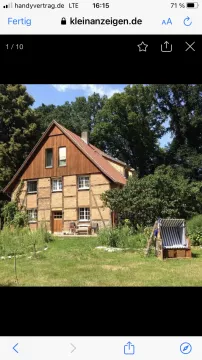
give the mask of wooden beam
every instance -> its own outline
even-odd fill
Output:
[[[97,201],[95,196],[92,190],[92,189],[91,187],[91,192],[94,199],[95,203],[100,215],[101,219],[103,223],[104,227],[106,227],[104,220],[99,207],[97,203]]]
[[[153,234],[154,236],[154,231],[157,227],[157,220],[154,225],[150,236],[148,240],[146,251],[146,255],[150,254],[149,253],[149,250],[152,242]]]

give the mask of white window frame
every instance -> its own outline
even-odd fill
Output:
[[[63,167],[66,166],[67,162],[67,153],[66,148],[64,145],[63,147],[59,147],[58,150],[58,165],[59,167]],[[61,161],[60,156],[61,156],[60,153],[60,149],[65,149],[65,164],[61,165],[60,162]]]
[[[60,178],[56,179],[52,179],[52,184],[51,183],[52,187],[52,192],[61,192],[63,188],[62,179],[63,178]],[[55,189],[53,184],[56,183],[56,186]],[[60,186],[61,183],[61,188]]]
[[[45,168],[53,168],[53,148],[46,148],[45,151]],[[52,165],[51,166],[47,166],[46,164],[47,156],[47,150],[52,150]]]
[[[28,180],[27,183],[27,193],[30,194],[36,194],[37,192],[37,191],[38,185],[37,187],[38,183],[37,185],[37,180]],[[29,191],[29,183],[33,183],[34,181],[36,184],[36,190],[34,191]]]
[[[88,207],[84,208],[79,208],[79,221],[82,222],[90,221],[90,208]],[[84,217],[82,220],[81,217],[81,210],[83,210]],[[88,216],[87,214],[88,212]],[[89,215],[89,219],[88,217]]]
[[[79,176],[78,179],[78,189],[81,190],[89,190],[90,186],[90,178],[89,176]],[[86,179],[88,179],[88,184],[89,184],[87,187],[86,184]],[[84,186],[80,186],[83,184],[84,184]]]
[[[33,209],[27,209],[28,218],[28,222],[31,223],[36,223],[37,221],[37,217],[38,213],[37,215],[37,209],[35,208]],[[30,220],[29,215],[30,211],[33,215],[32,214],[31,218]]]

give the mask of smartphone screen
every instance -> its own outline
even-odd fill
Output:
[[[0,286],[2,290],[0,356],[7,360],[23,359],[61,358],[70,359],[137,358],[141,360],[145,357],[199,360],[201,337],[191,337],[198,327],[200,312],[200,295],[189,295],[188,287],[202,287],[202,80],[201,63],[202,5],[200,1],[189,2],[164,0],[110,0],[106,2],[57,0],[50,1],[0,0],[0,62],[1,66],[0,103]],[[186,287],[181,296],[171,291]]]

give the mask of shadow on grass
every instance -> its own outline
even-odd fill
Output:
[[[201,257],[201,255],[197,253],[192,253],[192,258],[197,258]]]

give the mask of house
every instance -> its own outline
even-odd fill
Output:
[[[28,212],[29,218],[29,225],[32,230],[37,229],[45,221],[48,230],[55,233],[69,230],[70,223],[86,223],[90,225],[93,221],[100,227],[111,225],[115,223],[115,218],[109,208],[104,208],[100,196],[105,191],[115,187],[123,187],[126,183],[127,177],[132,175],[134,170],[121,161],[115,159],[92,145],[88,141],[88,132],[83,132],[81,137],[71,132],[55,121],[53,121],[49,126],[17,172],[3,191],[10,195],[12,200],[16,199],[17,193],[19,204]]]

